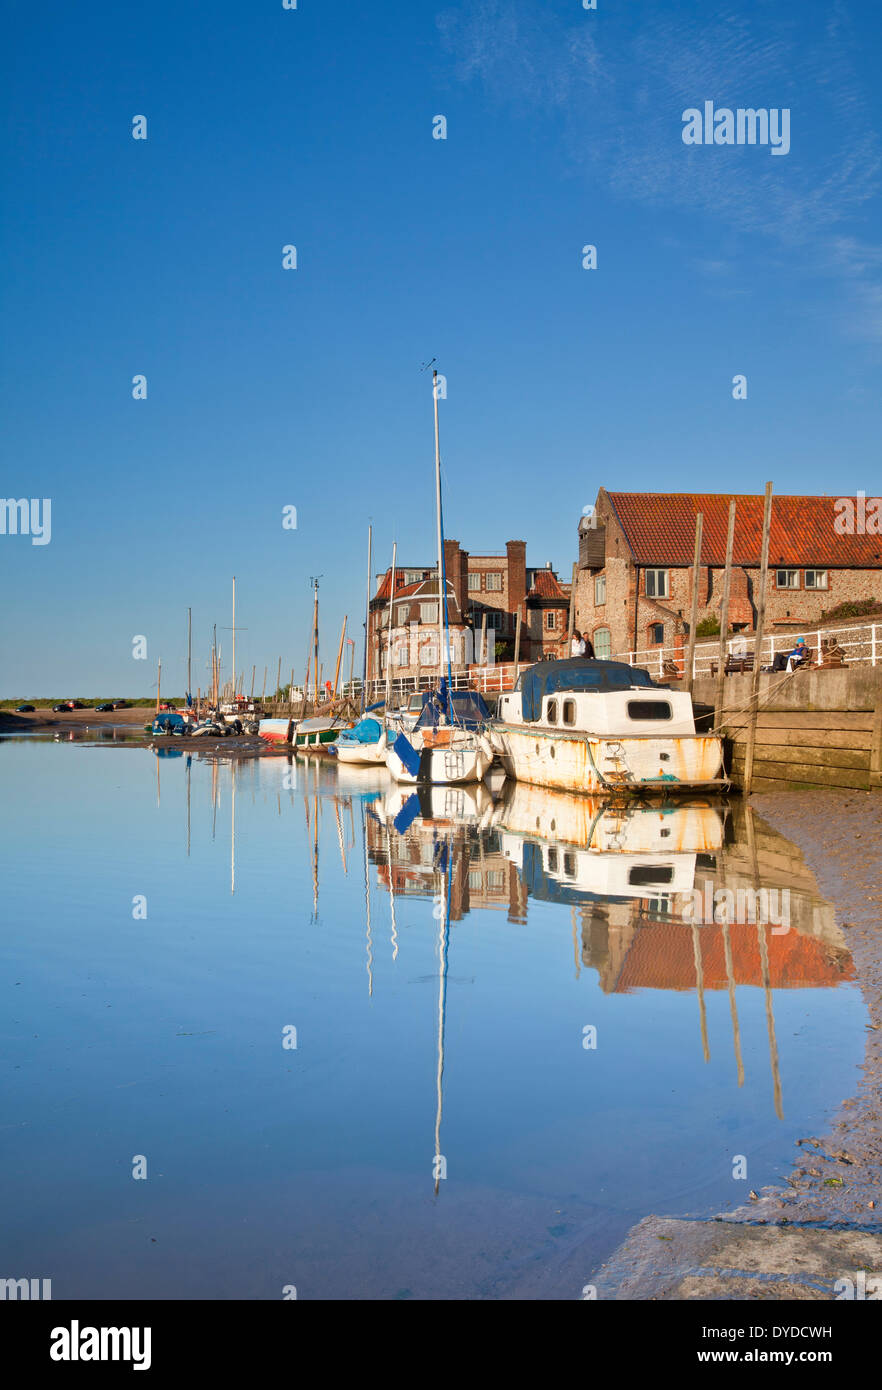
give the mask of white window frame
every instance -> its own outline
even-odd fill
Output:
[[[775,572],[775,581],[776,589],[782,591],[792,591],[799,590],[800,586],[800,570],[790,567],[776,567]],[[783,584],[781,581],[781,575],[788,576],[792,576],[795,582],[791,583],[786,580]]]
[[[609,659],[611,652],[611,631],[607,628],[599,628],[592,635],[592,643],[595,653],[596,659]],[[604,646],[606,647],[605,652],[599,649]],[[598,641],[599,637],[606,640]]]
[[[554,609],[546,610],[546,620],[545,627],[546,631],[555,630],[557,625],[557,616]]]
[[[606,599],[606,578],[605,574],[600,574],[595,576],[594,583],[594,600],[595,606],[600,606],[605,605]]]
[[[503,588],[503,577],[501,572],[495,571],[485,573],[485,586],[487,591],[501,592]]]
[[[424,625],[437,625],[438,621],[438,603],[420,602],[420,622]]]
[[[467,578],[468,592],[480,591],[481,587],[481,576],[480,572],[469,572]]]
[[[657,599],[665,599],[670,598],[669,570],[661,568],[647,568],[644,572],[644,590],[645,596]],[[650,587],[650,576],[652,576],[652,587]]]
[[[828,589],[829,577],[828,569],[810,568],[804,571],[804,586],[806,590],[817,591],[825,591]],[[811,583],[808,576],[812,576]],[[820,577],[823,582],[818,582]]]

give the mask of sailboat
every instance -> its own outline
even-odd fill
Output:
[[[465,712],[461,702],[454,702],[450,692],[450,658],[447,589],[444,563],[438,407],[438,372],[433,370],[435,458],[436,523],[438,556],[437,575],[439,639],[439,689],[424,701],[422,712],[410,736],[401,731],[386,747],[385,764],[396,781],[406,783],[454,784],[481,781],[493,760],[494,750],[484,731],[484,716],[478,704],[472,699],[473,709]],[[446,681],[441,674],[446,656],[448,674]]]
[[[304,717],[308,691],[308,668],[300,719],[296,719],[291,715],[261,719],[258,726],[259,736],[268,742],[292,744],[298,747],[309,747],[329,744],[336,740],[343,725],[339,714],[314,715],[308,719]],[[313,641],[314,647],[314,708],[317,709],[319,701],[318,632],[318,579],[313,580],[314,589]]]

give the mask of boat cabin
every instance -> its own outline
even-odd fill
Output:
[[[503,723],[565,733],[626,736],[682,736],[696,733],[691,695],[655,683],[647,670],[618,662],[575,658],[568,660],[538,663],[522,673],[513,692],[499,696],[498,720]]]

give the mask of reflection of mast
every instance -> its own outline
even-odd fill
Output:
[[[186,788],[187,810],[187,855],[189,858],[190,852],[191,830],[191,773],[192,755],[188,754],[186,764]]]
[[[744,1071],[740,1040],[740,1027],[737,1011],[731,943],[729,931],[729,925],[728,920],[723,923],[722,928],[730,1007],[733,1029],[733,1033],[737,1070],[738,1085],[742,1087],[744,1080]]]
[[[216,759],[212,764],[212,802],[213,814],[212,839],[214,842],[216,831],[216,819],[218,799],[218,765]]]
[[[450,874],[452,858],[452,846],[448,845],[448,859],[446,872],[443,880],[444,888],[439,936],[439,1000],[438,1033],[437,1100],[435,1132],[435,1195],[439,1195],[441,1158],[440,1136],[442,1115],[445,1023],[446,1017],[446,989],[448,954],[450,899]]]
[[[397,959],[398,948],[395,912],[395,901],[391,844],[391,839],[387,820],[385,827],[386,833],[390,901],[392,957],[393,961]]]
[[[313,845],[312,866],[313,888],[313,920],[317,920],[319,873],[319,842],[318,809],[318,768],[314,765],[313,770]]]
[[[710,1061],[705,1003],[704,998],[702,960],[700,937],[700,929],[697,924],[693,923],[692,929],[694,957],[696,976],[696,987],[699,1004],[704,1062]]]
[[[370,896],[369,867],[366,815],[364,804],[362,802],[362,811],[364,850],[364,874],[365,892],[366,926],[367,970],[369,984],[369,997],[372,997],[373,988]]]
[[[767,939],[765,925],[762,921],[762,911],[760,907],[757,913],[757,929],[762,975],[765,998],[765,1005],[776,1114],[779,1119],[783,1119],[782,1092],[774,1020],[772,991],[770,984],[770,976]],[[759,906],[761,900],[759,896],[760,878],[753,809],[748,803],[745,808],[746,814],[748,844],[752,863],[755,893],[755,900]]]
[[[577,934],[577,916],[575,903],[571,907],[571,921],[575,968],[575,977],[577,980],[580,976],[580,964]]]
[[[236,791],[235,762],[231,761],[231,896],[235,891],[235,797]]]
[[[334,802],[336,823],[338,835],[338,840],[344,875],[348,875],[345,852],[343,828],[340,815],[339,800],[335,795]]]

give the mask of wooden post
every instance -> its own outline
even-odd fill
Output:
[[[703,514],[699,511],[696,516],[694,556],[692,571],[692,586],[689,639],[687,649],[686,668],[684,672],[684,688],[691,693],[694,680],[694,657],[696,642],[696,628],[698,619],[700,568],[703,526]]]
[[[338,652],[336,661],[333,688],[333,694],[332,698],[336,701],[339,676],[344,645],[347,620],[347,615],[344,615]],[[389,659],[391,659],[391,650],[389,653]]]
[[[515,673],[515,684],[519,675],[519,663],[520,649],[521,627],[522,616],[519,608],[516,620],[516,627],[514,657]]]
[[[882,698],[879,698],[876,704],[871,735],[869,777],[869,789],[882,791]]]
[[[294,667],[291,670],[291,676],[289,690],[289,701],[293,708],[294,696]]]
[[[256,665],[253,665],[252,674],[252,678],[250,695],[249,699],[253,700],[254,692],[254,688],[256,672]]]
[[[266,685],[267,677],[267,671],[268,669],[266,665],[265,667],[263,683],[263,690],[261,700],[261,704],[263,704],[265,700]]]
[[[761,655],[765,615],[772,500],[772,482],[767,482],[765,492],[759,591],[756,601],[757,614],[747,740],[745,758],[743,794],[750,795],[752,784],[758,711],[757,707],[761,666]]]
[[[481,652],[480,665],[486,667],[487,663],[487,624],[488,614],[485,607],[482,621],[481,640]]]
[[[731,577],[734,549],[734,536],[736,513],[736,503],[733,498],[729,504],[728,526],[723,595],[720,613],[720,637],[715,708],[715,722],[717,730],[721,730],[724,698],[725,668],[727,656],[727,641],[731,583]]]
[[[277,700],[281,698],[281,655],[278,660],[277,683],[276,695],[275,697]]]
[[[575,617],[575,599],[578,562],[573,564],[572,572],[571,593],[569,609],[567,642],[565,652],[565,657],[571,656]]]
[[[350,647],[350,669],[349,684],[350,686],[349,697],[353,698],[354,671],[355,643],[353,639],[348,639]]]

